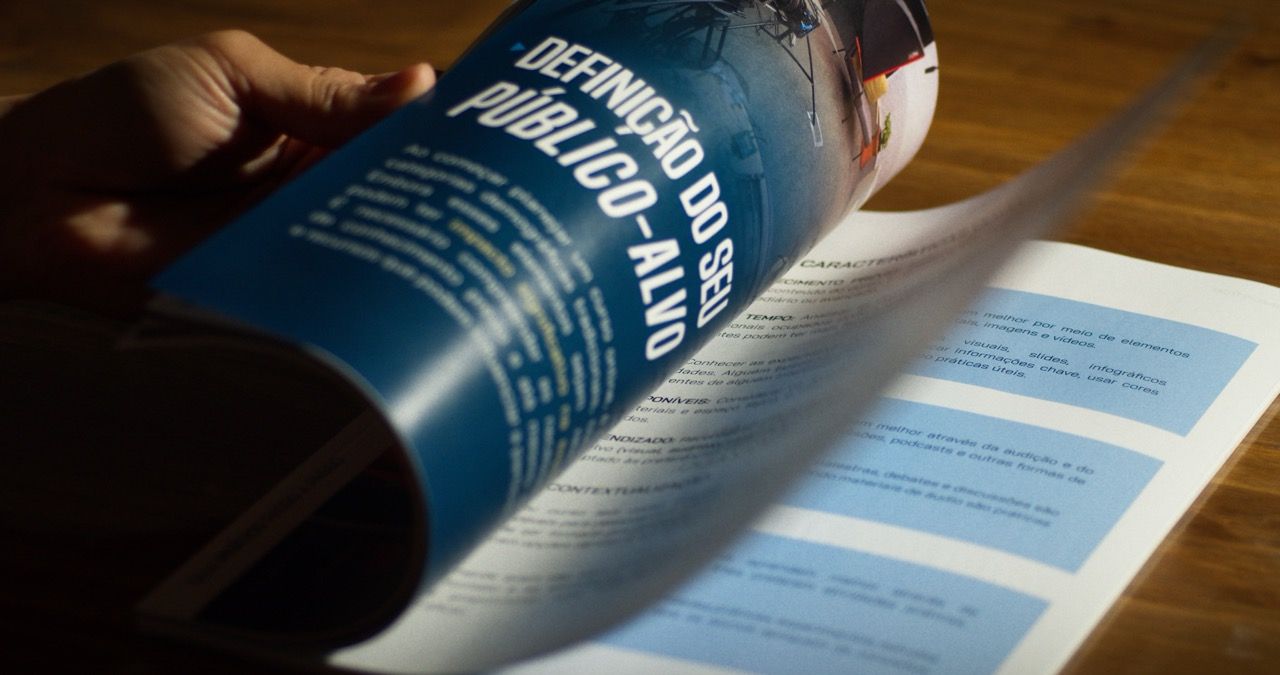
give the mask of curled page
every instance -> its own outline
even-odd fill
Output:
[[[847,213],[905,164],[924,138],[936,100],[936,51],[922,2],[668,2],[540,0],[520,3],[426,96],[384,121],[165,271],[153,283],[173,301],[302,346],[357,382],[394,427],[417,471],[426,553],[424,584],[431,583],[679,365]]]

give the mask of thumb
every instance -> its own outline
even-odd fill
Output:
[[[333,147],[341,144],[398,107],[426,92],[435,82],[434,72],[428,64],[416,64],[392,73],[370,77],[338,68],[321,68],[302,65],[282,55],[251,34],[241,31],[223,31],[200,38],[199,46],[210,51],[226,73],[238,103],[247,114],[275,130],[313,145]]]

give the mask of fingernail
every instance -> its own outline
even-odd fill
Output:
[[[368,94],[374,98],[391,100],[402,102],[421,94],[434,85],[435,79],[434,71],[427,64],[416,64],[397,71],[370,76],[365,80]]]
[[[368,92],[372,94],[381,94],[395,89],[395,77],[401,71],[394,71],[369,76],[366,78],[365,87]]]

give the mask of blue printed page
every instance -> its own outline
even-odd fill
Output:
[[[1069,571],[1077,570],[1160,468],[1162,461],[1123,447],[1035,426],[933,405],[889,399],[882,402],[875,414],[859,422],[858,431],[845,444],[816,466],[804,487],[785,500],[784,504],[902,526],[997,549]]]
[[[1186,435],[1256,346],[1254,342],[1199,326],[1050,296],[1003,289],[991,289],[976,307],[967,311],[956,329],[913,364],[909,372],[1067,403],[1114,414]]]
[[[1044,610],[1045,600],[967,577],[836,547],[759,534],[753,535],[684,590],[659,607],[603,640],[606,644],[641,650],[659,649],[663,654],[742,669],[782,673],[857,672],[868,674],[914,672],[980,673],[992,671]]]
[[[836,450],[809,470],[808,478],[717,563],[646,614],[594,642],[513,668],[512,672],[682,672],[1049,673],[1062,666],[1280,390],[1280,289],[1171,268],[1068,245],[1034,242],[997,276],[990,291],[892,387]],[[748,344],[783,329],[793,333],[833,296],[869,293],[886,271],[848,255],[839,237],[820,246],[725,332]],[[759,371],[734,362],[734,350],[717,341],[652,397],[645,417],[697,415],[700,407],[680,402],[700,380],[737,373],[744,382]],[[603,464],[661,461],[662,430],[680,428],[669,422],[595,448],[585,459]],[[691,451],[669,438],[670,455]]]

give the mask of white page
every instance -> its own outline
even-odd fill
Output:
[[[723,667],[772,672],[1053,672],[1062,666],[1280,390],[1280,288],[1148,263],[1069,245],[1032,243],[996,277],[992,294],[969,319],[978,323],[937,343],[891,387],[884,402],[835,453],[813,467],[809,480],[758,523],[753,533],[672,599],[597,642],[514,669],[518,672],[672,672],[713,672]],[[781,288],[822,289],[830,270],[801,265]],[[763,306],[770,299],[789,300],[773,292],[754,308],[761,315],[784,313],[788,305]],[[1003,366],[1023,376],[976,368],[973,363]],[[825,249],[809,259],[839,260]]]

